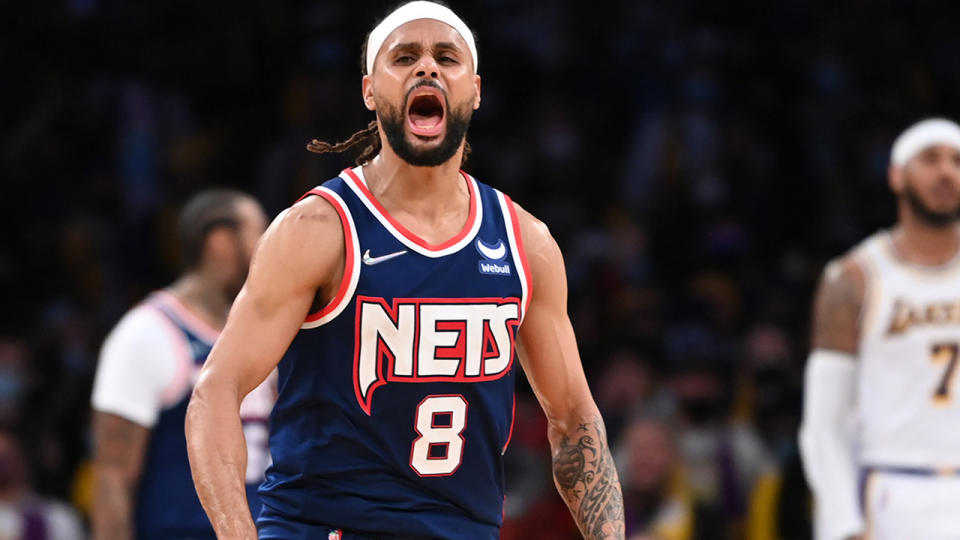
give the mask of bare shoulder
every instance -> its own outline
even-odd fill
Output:
[[[285,238],[295,238],[328,240],[339,238],[342,242],[343,236],[343,228],[337,211],[329,201],[319,196],[311,196],[303,199],[279,214],[268,230],[268,234],[273,231]]]
[[[525,324],[529,329],[531,318],[529,314],[548,313],[552,316],[566,313],[567,289],[566,272],[562,254],[556,241],[545,224],[514,202],[521,236],[531,279],[530,306]]]
[[[830,300],[851,301],[862,303],[865,287],[865,276],[863,268],[854,253],[849,253],[832,260],[824,267],[818,292],[818,297]]]
[[[549,230],[547,225],[513,201],[524,246],[529,262],[532,266],[538,262],[562,262],[562,256],[558,245]]]
[[[855,254],[851,252],[829,262],[824,268],[815,298],[812,333],[812,348],[822,348],[855,354],[858,350],[860,326],[860,317],[865,295],[865,278],[864,271]]]
[[[272,287],[283,286],[275,280],[282,274],[284,282],[317,288],[321,288],[329,281],[333,280],[342,267],[345,254],[343,226],[338,213],[331,203],[319,196],[306,197],[282,212],[276,217],[262,237],[252,261],[248,283],[267,282]]]

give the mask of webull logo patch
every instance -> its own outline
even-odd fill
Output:
[[[498,239],[496,243],[491,245],[484,242],[478,238],[475,243],[476,249],[483,259],[478,262],[478,266],[480,274],[505,276],[511,274],[511,269],[510,264],[504,261],[508,252],[507,248],[502,239]]]
[[[484,274],[493,275],[509,275],[511,272],[510,265],[506,263],[500,264],[492,262],[479,261],[479,271]]]

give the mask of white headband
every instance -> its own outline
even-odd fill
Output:
[[[894,143],[891,154],[891,163],[896,166],[902,166],[917,154],[928,147],[938,144],[948,145],[960,150],[960,126],[950,120],[939,118],[933,118],[916,123],[901,134]]]
[[[366,65],[368,74],[372,73],[375,59],[386,38],[398,27],[408,22],[419,19],[432,19],[445,23],[453,28],[459,33],[466,43],[472,56],[475,74],[477,70],[477,53],[473,35],[465,23],[451,9],[432,2],[419,0],[405,4],[398,8],[383,20],[370,34],[367,45],[366,54]]]

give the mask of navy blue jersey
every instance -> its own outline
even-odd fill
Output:
[[[135,513],[136,532],[138,540],[157,539],[215,539],[214,531],[200,503],[192,479],[188,459],[184,426],[185,416],[193,381],[211,349],[216,336],[200,327],[171,294],[158,291],[144,302],[144,307],[156,309],[172,323],[171,327],[180,333],[186,345],[184,355],[189,358],[189,366],[178,375],[184,379],[182,396],[176,403],[160,412],[156,423],[151,430],[139,484]],[[248,477],[247,494],[252,512],[259,513],[260,503],[257,490],[263,467],[258,478],[251,483]],[[262,418],[244,419],[245,431],[249,430],[247,424],[261,423],[266,430],[265,413]]]
[[[367,189],[360,168],[347,170],[310,193],[328,200],[341,216],[346,246],[345,276],[335,297],[325,308],[307,318],[279,365],[279,396],[271,418],[270,448],[274,459],[261,490],[264,507],[258,523],[261,538],[325,538],[332,529],[378,538],[398,537],[498,539],[504,498],[502,458],[512,432],[515,376],[514,343],[531,289],[513,204],[506,196],[463,173],[470,195],[470,214],[462,232],[442,245],[431,246],[390,217]]]

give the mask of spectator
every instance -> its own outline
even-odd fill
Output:
[[[30,485],[26,465],[20,444],[10,431],[1,431],[0,436],[0,540],[81,540],[84,536],[82,524],[75,511],[64,503],[36,495]]]
[[[680,455],[677,451],[674,435],[666,423],[651,417],[638,417],[629,426],[622,444],[621,461],[621,477],[623,482],[627,536],[629,540],[704,540],[725,537],[723,524],[718,514],[696,499],[686,482]]]

